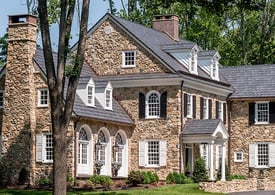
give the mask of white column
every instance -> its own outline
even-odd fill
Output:
[[[222,166],[221,175],[222,173],[221,177],[221,181],[225,181],[226,180],[225,171],[225,163],[226,153],[225,149],[226,151],[225,144],[224,142],[222,145],[222,164],[221,168]]]
[[[214,162],[213,158],[214,160],[213,155],[213,143],[212,143],[209,145],[210,147],[209,151],[210,150],[209,154],[210,160],[209,164],[210,170],[210,178],[209,178],[212,182],[214,179]]]

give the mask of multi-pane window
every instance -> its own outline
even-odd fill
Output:
[[[98,149],[97,147],[97,157],[96,155],[97,160],[103,163],[103,165],[105,165],[106,153],[106,146],[107,144],[105,135],[101,130],[98,135],[98,139],[101,145]]]
[[[39,89],[38,92],[38,106],[41,107],[47,107],[48,105],[49,100],[48,89]]]
[[[234,153],[234,161],[237,162],[243,162],[243,152],[242,151],[238,151]]]
[[[53,159],[53,138],[52,134],[46,134],[45,137],[46,137],[45,144],[45,157],[46,161],[52,161]]]
[[[87,95],[88,101],[88,105],[92,105],[93,107],[94,103],[94,87],[92,86],[88,86],[88,91]]]
[[[159,117],[160,115],[160,97],[158,93],[156,92],[151,92],[153,93],[149,93],[147,97],[147,114],[148,112],[147,116],[150,117]]]
[[[258,167],[264,166],[264,167],[269,165],[269,148],[267,143],[261,143],[257,144],[257,151],[256,149],[257,153],[256,155],[257,159],[257,163]]]
[[[104,106],[108,109],[111,109],[112,107],[112,90],[110,89],[106,89],[105,94],[105,102],[106,106]]]
[[[160,154],[159,147],[159,141],[148,141],[148,149],[147,147],[148,151],[147,150],[148,158],[148,165],[157,165],[158,167],[159,163],[159,152]]]
[[[3,108],[4,104],[4,90],[0,90],[0,108]]]
[[[136,51],[124,51],[123,54],[123,67],[134,67],[136,64]]]
[[[203,100],[203,119],[208,119],[208,112],[209,114],[208,105],[208,100],[209,99],[205,98]]]
[[[87,164],[88,162],[88,137],[86,131],[82,128],[81,127],[79,134],[79,146],[78,151],[79,149],[78,154],[78,163],[81,164]]]
[[[118,133],[116,136],[116,137],[115,141],[118,146],[117,151],[116,149],[114,158],[115,162],[120,163],[118,164],[122,164],[122,155],[123,145],[123,141],[121,135]]]
[[[192,107],[193,109],[192,102],[192,95],[188,94],[187,94],[186,98],[187,98],[186,102],[187,100],[187,117],[192,118],[193,111]]]
[[[190,58],[189,71],[192,73],[197,74],[197,50],[195,49],[190,53],[190,57],[189,60]]]
[[[256,123],[268,123],[269,121],[269,103],[267,102],[258,102],[260,103],[256,103],[255,109],[256,115]]]

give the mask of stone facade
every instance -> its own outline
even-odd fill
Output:
[[[275,173],[275,168],[249,168],[249,144],[258,142],[265,143],[270,143],[274,142],[275,138],[274,132],[275,128],[275,123],[265,124],[255,124],[249,125],[249,103],[255,102],[255,100],[245,101],[241,100],[232,100],[230,103],[232,112],[231,116],[230,141],[230,151],[229,162],[230,172],[233,174],[243,175],[248,176],[252,176],[258,178],[263,176],[268,178],[272,177]],[[243,162],[235,162],[234,157],[234,152],[243,152]],[[260,99],[263,101],[274,102],[274,99]]]

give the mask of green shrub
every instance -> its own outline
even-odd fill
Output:
[[[192,178],[188,177],[187,177],[183,180],[183,184],[193,184],[194,182]]]
[[[144,175],[144,179],[143,183],[146,184],[150,184],[155,183],[159,181],[159,177],[158,176],[155,172],[149,171],[142,171],[143,177]]]
[[[171,184],[175,183],[175,179],[173,173],[169,173],[166,178],[166,182],[167,184]]]
[[[227,178],[228,181],[232,181],[234,179],[241,179],[242,180],[247,179],[247,177],[243,175],[229,175]]]
[[[41,186],[45,186],[52,185],[52,181],[48,176],[44,176],[40,178],[39,181],[39,185]]]
[[[127,183],[132,185],[133,186],[138,186],[136,185],[140,184],[144,183],[144,176],[142,172],[140,171],[131,171],[128,176]]]
[[[153,175],[155,179],[155,182],[159,182],[159,178],[157,174],[157,173],[154,172]]]
[[[71,182],[71,183],[75,181],[75,178],[73,176],[67,175],[67,182]]]
[[[221,178],[221,176],[222,172],[221,174],[222,166],[222,162],[220,158],[218,171],[217,174],[217,180],[220,180]],[[225,164],[225,174],[226,180],[230,180],[230,178],[229,169],[227,164]]]
[[[20,170],[19,175],[19,176],[18,180],[19,184],[25,184],[27,182],[28,176],[28,172],[26,168],[24,167]]]
[[[1,160],[0,163],[0,186],[3,186],[5,182],[6,176],[7,178],[6,172],[7,174],[6,170],[8,169],[6,169],[4,164]]]
[[[112,180],[109,176],[99,175],[94,175],[90,177],[89,180],[90,181],[94,184],[99,184],[105,187],[105,188],[109,188],[112,184]]]
[[[196,183],[206,181],[208,180],[208,177],[205,163],[204,159],[200,158],[198,158],[195,162],[193,174],[193,179]]]
[[[186,177],[183,173],[181,173],[173,172],[173,175],[175,179],[175,183],[178,184],[183,184],[183,182]]]

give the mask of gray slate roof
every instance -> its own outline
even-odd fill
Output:
[[[275,64],[270,65],[259,65],[243,66],[225,67],[221,68],[221,72],[225,77],[228,82],[232,85],[235,90],[233,94],[229,98],[256,98],[271,97],[275,97]]]
[[[122,108],[114,98],[112,99],[113,104],[112,106],[113,110],[108,110],[104,109],[100,103],[96,99],[95,102],[95,107],[90,107],[85,105],[85,104],[78,95],[76,95],[74,104],[73,111],[77,116],[90,118],[98,120],[102,120],[114,122],[119,123],[123,123],[132,125],[133,121],[123,108]],[[84,63],[83,66],[80,77],[80,83],[85,84],[87,84],[91,77],[96,81],[96,79],[95,75],[91,69],[88,65]],[[37,49],[36,52],[34,59],[37,63],[43,74],[46,74],[46,69],[44,60],[43,51],[42,49]],[[54,53],[54,58],[56,61],[56,53]],[[98,81],[101,83],[103,83],[107,84],[107,82]]]
[[[187,135],[204,134],[213,134],[217,127],[221,121],[220,119],[202,119],[200,120],[191,120],[187,122],[183,130],[183,135]]]

